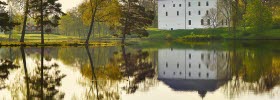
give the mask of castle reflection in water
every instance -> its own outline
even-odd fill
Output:
[[[221,86],[226,83],[226,81],[230,79],[231,77],[231,72],[229,67],[230,67],[228,62],[229,60],[229,53],[225,51],[205,50],[180,49],[174,49],[170,48],[172,49],[162,49],[158,51],[158,64],[159,62],[158,71],[158,79],[167,85],[175,91],[197,91],[202,98],[206,95],[207,92],[212,92],[216,90]]]

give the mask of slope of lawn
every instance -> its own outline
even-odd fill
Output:
[[[262,32],[251,32],[247,31],[247,32],[240,31],[236,31],[236,33],[230,33],[227,28],[206,29],[199,29],[181,30],[172,30],[174,31],[168,30],[159,30],[155,28],[150,28],[148,29],[149,35],[150,36],[145,39],[151,39],[170,40],[202,40],[229,39],[270,39],[280,39],[280,29],[272,29]]]

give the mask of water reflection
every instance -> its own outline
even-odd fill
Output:
[[[51,59],[48,59],[44,57],[45,52],[44,47],[41,47],[40,55],[41,57],[40,62],[37,58],[37,60],[35,60],[35,64],[32,70],[28,71],[26,63],[26,58],[25,49],[24,47],[20,47],[20,48],[22,55],[23,64],[25,76],[26,88],[27,92],[26,94],[27,99],[34,99],[38,98],[43,99],[52,99],[56,98],[57,99],[61,99],[64,97],[64,93],[62,93],[57,89],[61,84],[61,80],[67,75],[61,74],[61,71],[58,69],[59,65],[55,63],[50,62]],[[45,65],[44,63],[45,61]]]
[[[163,82],[171,88],[176,91],[198,91],[199,94],[203,99],[208,91],[212,92],[216,90],[221,86],[225,84],[227,80],[229,80],[231,76],[230,69],[228,65],[228,58],[229,60],[228,52],[222,51],[212,51],[200,50],[184,49],[178,50],[180,49],[161,49],[157,52],[159,52],[159,59],[158,76],[159,80]]]
[[[0,62],[0,90],[4,88],[6,88],[7,85],[9,85],[5,83],[5,80],[7,80],[10,73],[10,70],[12,70],[20,67],[14,64],[13,63],[13,62],[9,60],[5,60],[1,59]]]
[[[124,89],[128,92],[126,93],[133,93],[139,88],[138,84],[144,81],[145,81],[146,78],[153,78],[155,75],[155,66],[153,66],[152,62],[148,60],[149,53],[147,51],[145,52],[141,50],[138,50],[134,53],[126,53],[125,47],[123,45],[122,48],[122,53],[124,62],[119,64],[121,65],[120,67],[122,71],[123,77],[126,77],[126,81],[127,79],[129,83],[124,87],[122,88]]]
[[[275,99],[279,98],[280,60],[280,54],[274,49],[247,47],[241,47],[237,45],[229,49],[213,48],[173,48],[133,48],[123,46],[119,47],[28,47],[0,48],[0,59],[2,59],[0,63],[0,99],[17,99],[21,100],[30,99],[57,99],[74,100],[78,99],[87,100],[114,100],[125,99],[129,100],[146,99],[154,99],[163,98],[163,100],[188,98],[195,99],[240,99],[256,98],[269,99]]]

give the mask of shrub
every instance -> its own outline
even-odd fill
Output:
[[[273,19],[272,28],[275,29],[280,29],[280,16],[279,18],[275,18]]]
[[[165,37],[166,40],[171,40],[172,38],[173,37],[169,34],[168,33]]]

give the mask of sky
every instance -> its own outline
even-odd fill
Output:
[[[59,1],[62,5],[62,10],[65,12],[70,9],[74,7],[78,6],[78,4],[79,4],[84,0],[59,0]]]
[[[83,0],[58,0],[62,5],[62,10],[65,12],[70,9],[79,5]],[[7,1],[5,0],[0,0],[1,1]]]

